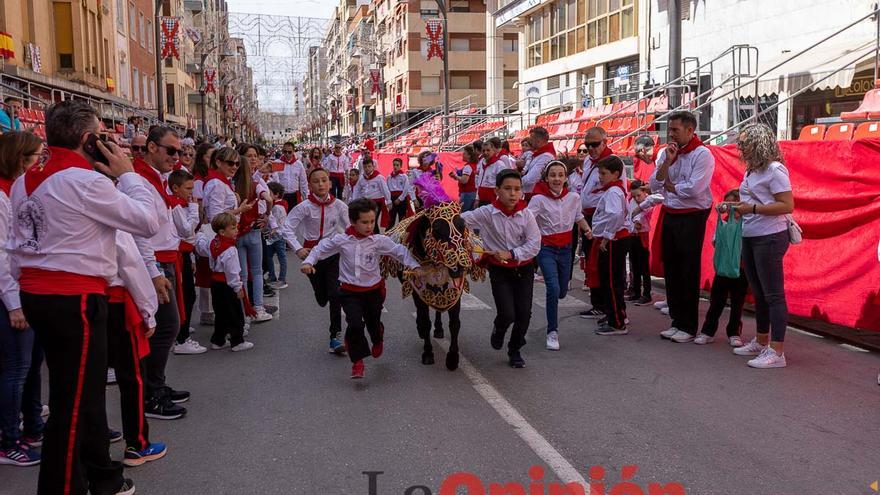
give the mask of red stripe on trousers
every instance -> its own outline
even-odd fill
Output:
[[[140,449],[145,449],[148,445],[144,432],[144,424],[145,420],[144,411],[144,397],[143,382],[140,369],[140,360],[138,339],[134,332],[128,332],[129,334],[131,343],[134,374],[138,389],[138,439],[140,442]]]
[[[83,339],[78,379],[72,412],[71,423],[68,441],[67,455],[65,465],[65,474],[64,495],[70,494],[71,487],[72,465],[76,439],[80,405],[84,381],[85,369],[87,361],[90,335],[90,327],[86,315],[88,295],[81,295],[81,315],[83,326]]]

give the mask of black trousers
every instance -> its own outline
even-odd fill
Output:
[[[156,315],[157,326],[154,334],[150,339],[151,353],[143,359],[142,368],[146,386],[146,399],[159,396],[165,393],[166,383],[165,371],[171,348],[175,341],[180,328],[180,317],[178,312],[176,294],[176,277],[174,263],[160,263],[161,269],[170,284],[168,291],[170,302],[159,305]]]
[[[604,293],[600,290],[590,290],[590,303],[593,309],[605,312],[605,301],[603,297]],[[594,240],[586,237],[585,235],[581,235],[581,245],[582,249],[581,253],[588,262]],[[585,215],[585,219],[590,227],[592,227],[593,214]]]
[[[344,180],[337,177],[332,176],[330,177],[331,185],[331,193],[337,198],[342,198],[343,196],[344,184]]]
[[[728,298],[730,298],[730,315],[727,326],[727,337],[740,335],[742,327],[742,313],[749,285],[744,269],[741,269],[739,278],[722,277],[716,274],[713,280],[710,295],[710,303],[701,332],[710,336],[714,336],[717,330],[721,316]]]
[[[632,276],[632,281],[631,288],[636,296],[642,296],[650,298],[651,294],[651,286],[650,263],[649,249],[645,247],[639,234],[633,234],[628,238],[629,242],[629,247],[628,251]]]
[[[384,327],[381,321],[381,314],[385,298],[385,288],[362,292],[354,292],[340,289],[339,298],[346,315],[346,322],[345,343],[351,362],[356,362],[371,355],[371,349],[364,332],[365,328],[369,336],[370,342],[374,345],[383,341],[384,333]]]
[[[21,291],[21,300],[25,315],[44,347],[49,375],[49,405],[52,412],[46,424],[38,484],[38,494],[67,494],[82,495],[89,491],[93,494],[115,494],[122,485],[122,463],[110,461],[105,398],[107,363],[107,297],[103,295],[37,295]]]
[[[515,268],[507,268],[489,264],[489,272],[492,293],[497,312],[494,322],[494,330],[505,333],[512,324],[512,331],[508,344],[508,354],[518,351],[526,344],[525,336],[530,323],[533,293],[535,266],[534,262]]]
[[[231,287],[224,282],[212,281],[211,288],[211,294],[215,317],[214,330],[210,340],[212,344],[221,346],[225,343],[227,334],[229,336],[230,346],[234,347],[244,341],[243,333],[245,320],[241,301]]]
[[[294,191],[293,193],[287,193],[283,194],[283,199],[287,202],[288,206],[287,212],[289,212],[293,207],[297,205],[297,195]]]
[[[145,449],[149,444],[149,428],[144,413],[144,381],[141,373],[138,343],[136,336],[126,328],[124,303],[109,303],[108,308],[107,339],[108,343],[108,356],[110,365],[114,368],[120,395],[123,434],[127,447],[133,447],[138,450]]]
[[[608,325],[614,328],[621,329],[625,327],[626,311],[624,296],[626,281],[626,273],[625,264],[629,237],[608,242],[606,251],[599,250],[598,265],[600,280],[600,286],[599,290],[602,294],[602,298],[605,303],[604,311],[608,319]],[[602,242],[599,238],[595,242]]]
[[[403,198],[400,204],[395,205],[393,201],[389,208],[389,225],[386,231],[389,230],[395,226],[397,222],[406,218],[408,198]]]
[[[193,266],[194,266],[193,256],[189,253],[182,253],[183,258],[182,269],[182,286],[183,292],[185,320],[181,324],[176,340],[177,343],[182,344],[190,337],[191,318],[194,305],[196,301],[196,296],[194,272]]]
[[[316,300],[320,307],[326,307],[329,302],[330,322],[329,332],[331,338],[337,338],[341,332],[341,306],[339,298],[339,254],[320,261],[314,265],[315,273],[307,275],[313,288]]]
[[[706,228],[706,224],[710,209],[696,212],[684,214],[665,214],[663,221],[662,242],[664,270],[668,305],[673,327],[693,335],[697,333],[698,321],[702,251]]]

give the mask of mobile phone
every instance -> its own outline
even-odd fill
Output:
[[[91,133],[83,147],[83,150],[96,161],[105,165],[109,166],[109,161],[105,155],[98,148],[96,143],[100,140],[106,142],[106,135],[103,140],[102,137],[97,134]]]

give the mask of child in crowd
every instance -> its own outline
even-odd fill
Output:
[[[179,248],[182,264],[181,268],[182,280],[180,284],[183,295],[183,306],[180,328],[171,352],[182,355],[206,353],[207,348],[201,345],[191,337],[191,320],[192,312],[196,299],[194,265],[193,255],[196,229],[199,223],[199,204],[191,200],[194,187],[194,177],[184,169],[173,171],[169,176],[168,184],[172,194],[172,218],[177,234],[180,239]]]
[[[652,304],[651,289],[651,282],[649,248],[649,236],[651,225],[652,210],[654,205],[647,201],[649,190],[646,184],[639,180],[635,180],[630,183],[630,194],[631,198],[628,205],[633,225],[629,241],[629,254],[632,279],[630,288],[632,293],[624,300],[633,302],[637,307]],[[647,203],[645,208],[639,208],[643,202]]]
[[[354,200],[353,196],[355,187],[359,181],[361,173],[359,169],[352,169],[348,171],[348,177],[343,190],[343,195],[341,199],[346,203],[349,203]]]
[[[286,202],[283,198],[285,191],[283,186],[277,182],[269,182],[268,186],[273,198],[274,202],[268,218],[268,229],[266,237],[268,272],[268,282],[274,289],[284,289],[288,287],[286,280],[287,269],[286,250],[285,242],[280,232],[281,227],[286,220],[288,207]],[[273,257],[278,257],[279,271],[277,278]]]
[[[504,337],[508,329],[513,326],[508,346],[509,363],[511,367],[522,368],[526,365],[520,351],[526,343],[525,336],[530,322],[535,268],[534,259],[541,247],[541,234],[534,215],[523,202],[522,182],[521,175],[515,170],[504,169],[498,172],[495,178],[495,199],[491,204],[460,214],[470,229],[479,229],[485,248],[481,261],[488,264],[492,293],[498,313],[495,319],[490,341],[493,348],[499,350],[503,347]]]
[[[353,200],[348,209],[348,216],[351,224],[344,233],[323,239],[307,256],[301,268],[302,272],[311,275],[316,274],[315,263],[339,255],[340,300],[345,311],[347,324],[345,340],[352,366],[351,378],[358,379],[364,376],[363,358],[371,356],[378,359],[384,351],[384,327],[380,321],[386,291],[379,264],[381,256],[392,256],[410,269],[419,270],[420,265],[404,246],[395,243],[390,237],[373,235],[377,209],[375,203],[365,198]],[[365,327],[369,334],[372,347],[368,345],[364,331]]]
[[[546,298],[547,332],[546,349],[551,350],[559,350],[558,330],[558,301],[565,298],[572,269],[572,260],[571,253],[573,248],[572,225],[586,232],[590,230],[580,207],[580,197],[577,193],[569,191],[566,186],[567,166],[562,161],[554,160],[545,167],[540,180],[535,186],[533,195],[527,208],[533,212],[540,230],[541,238],[541,247],[537,259],[546,287]]]
[[[308,175],[310,193],[306,199],[291,210],[281,229],[282,236],[301,260],[306,259],[312,249],[324,238],[344,231],[349,225],[346,204],[330,194],[331,185],[329,173],[323,168],[313,168]],[[330,321],[329,331],[330,335],[329,352],[342,356],[345,352],[345,347],[339,338],[341,331],[341,307],[339,299],[339,256],[335,255],[323,260],[314,265],[314,273],[308,275],[317,303],[322,307],[329,305]]]
[[[716,265],[716,272],[712,284],[710,295],[710,304],[701,330],[694,340],[694,344],[708,344],[714,341],[714,336],[717,330],[722,312],[729,295],[730,303],[730,314],[726,328],[729,345],[735,348],[744,346],[741,338],[742,328],[742,312],[749,286],[744,269],[740,266],[739,274],[737,278],[726,277],[718,274],[718,268]],[[727,205],[723,204],[718,207],[718,215],[727,215],[725,220],[729,221],[732,212],[734,221],[740,221],[741,216],[739,212],[732,208],[723,209]],[[740,203],[739,189],[734,189],[727,192],[724,197],[724,203]],[[716,250],[723,249],[727,246],[721,246],[716,243],[717,239],[713,238],[713,245]]]
[[[238,233],[238,223],[233,214],[229,212],[221,212],[212,219],[211,228],[217,235],[209,242],[202,232],[197,236],[196,249],[203,256],[209,256],[212,273],[212,281],[211,292],[215,315],[214,330],[211,340],[211,349],[218,350],[230,346],[233,352],[247,351],[253,348],[255,344],[244,340],[244,330],[245,318],[243,306],[249,304],[242,280],[238,252],[235,246]]]
[[[393,169],[392,173],[387,179],[387,188],[390,193],[390,198],[392,203],[389,211],[390,215],[387,228],[392,228],[397,222],[406,218],[410,194],[411,187],[408,175],[402,171],[403,163],[400,158],[394,158],[392,165]]]
[[[599,287],[604,303],[605,318],[600,319],[596,334],[601,335],[624,335],[628,333],[624,298],[625,282],[625,262],[628,238],[632,226],[628,211],[628,206],[623,182],[621,178],[624,168],[623,162],[614,154],[598,160],[597,169],[601,194],[593,219],[592,236],[596,241],[592,250],[597,256],[597,264],[599,280]]]
[[[362,164],[363,168],[363,176],[354,187],[352,198],[354,200],[365,198],[371,200],[376,204],[379,215],[375,223],[375,229],[374,234],[378,234],[380,225],[384,228],[388,228],[389,215],[388,206],[391,202],[391,196],[385,178],[376,170],[374,162],[370,159],[365,159]]]
[[[449,177],[456,181],[459,193],[459,200],[462,206],[461,212],[471,211],[475,206],[477,192],[476,181],[476,172],[478,167],[479,153],[472,145],[466,145],[462,151],[463,167],[450,172]]]

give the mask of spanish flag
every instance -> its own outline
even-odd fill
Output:
[[[0,32],[0,55],[5,59],[15,58],[14,43],[12,37],[9,33],[4,32]]]

